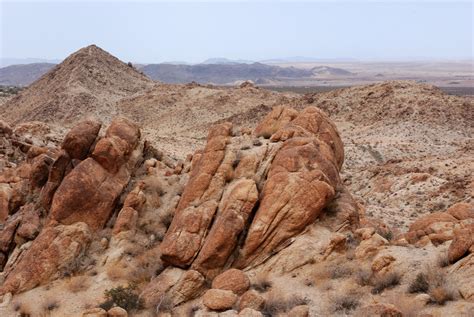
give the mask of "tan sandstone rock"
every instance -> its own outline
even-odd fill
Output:
[[[257,291],[253,290],[249,290],[243,294],[240,298],[239,305],[239,310],[242,310],[246,308],[249,308],[260,311],[264,306],[265,302],[265,300]]]
[[[87,225],[79,222],[73,225],[66,226],[62,225],[45,228],[35,240],[29,249],[23,254],[20,262],[7,273],[5,281],[0,289],[0,294],[4,294],[8,292],[17,293],[31,289],[58,276],[63,270],[67,270],[70,264],[82,255],[91,240],[91,233]]]
[[[237,301],[238,297],[232,291],[226,290],[214,289],[210,289],[204,294],[203,299],[203,304],[207,307],[212,310],[221,311],[232,308]]]
[[[240,295],[249,289],[250,285],[250,281],[246,274],[240,270],[236,269],[230,269],[218,275],[213,281],[212,284],[212,288],[217,289],[230,290],[234,292],[235,294]]]

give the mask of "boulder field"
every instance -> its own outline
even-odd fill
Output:
[[[192,311],[204,316],[226,313],[230,316],[264,316],[276,311],[291,316],[304,316],[358,309],[357,313],[385,316],[403,316],[403,308],[378,298],[351,305],[351,299],[335,299],[336,308],[319,307],[308,297],[296,299],[287,297],[292,293],[292,278],[305,276],[305,288],[330,276],[334,279],[347,276],[350,265],[369,268],[370,274],[358,273],[359,288],[372,287],[373,296],[415,277],[410,267],[420,267],[422,249],[438,255],[440,247],[446,255],[447,272],[457,284],[454,297],[471,304],[473,300],[474,209],[470,202],[460,202],[443,211],[422,216],[411,224],[407,232],[401,232],[365,215],[362,205],[355,201],[341,179],[344,156],[343,143],[334,123],[318,107],[308,107],[299,111],[286,106],[274,107],[254,129],[239,128],[228,122],[216,124],[209,130],[205,147],[181,161],[176,162],[151,146],[143,137],[139,126],[125,117],[117,117],[106,127],[94,119],[84,120],[72,128],[60,142],[44,144],[24,137],[0,120],[0,137],[6,150],[2,161],[3,171],[0,175],[0,261],[1,275],[0,292],[6,304],[10,300],[87,272],[95,283],[117,287],[118,282],[138,286],[136,305],[130,310],[165,311],[181,314],[193,304]],[[99,303],[68,313],[86,316],[127,316],[127,305],[114,302],[109,308]],[[430,286],[420,292],[428,292],[425,303],[441,303],[439,291]],[[379,286],[392,273],[391,285]],[[465,305],[450,309],[463,312],[471,306]],[[330,302],[322,293],[317,293],[323,301]],[[395,272],[399,280],[393,282]],[[283,295],[276,292],[279,286]]]

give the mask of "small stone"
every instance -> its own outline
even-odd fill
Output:
[[[107,311],[108,317],[128,317],[128,312],[124,309],[120,307],[114,307],[110,309],[109,308],[108,313]]]
[[[203,302],[205,306],[212,310],[222,311],[233,307],[237,300],[237,296],[233,292],[229,290],[214,289],[210,289],[204,294],[203,298]]]

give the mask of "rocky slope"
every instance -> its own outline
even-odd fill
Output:
[[[446,96],[433,87],[406,82],[389,82],[303,97],[269,92],[246,83],[238,88],[226,89],[197,85],[157,85],[115,101],[114,108],[120,116],[81,120],[66,130],[62,123],[27,122],[13,125],[0,121],[0,262],[2,269],[0,280],[0,314],[7,316],[323,316],[468,316],[474,313],[474,219],[472,165],[472,105],[464,98]],[[39,88],[29,89],[29,95],[47,94]]]
[[[152,81],[131,67],[94,45],[79,50],[70,56],[16,96],[1,106],[2,118],[11,122],[22,122],[36,120],[51,122],[57,122],[70,123],[86,115],[93,115],[110,119],[116,113],[115,102],[120,99],[141,92],[153,86]]]

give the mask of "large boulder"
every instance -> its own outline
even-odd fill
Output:
[[[4,294],[10,292],[14,294],[28,290],[61,275],[61,273],[69,270],[71,265],[83,254],[87,246],[91,240],[91,233],[88,226],[84,223],[76,223],[69,226],[60,225],[53,227],[46,227],[34,241],[30,248],[25,251],[20,260],[10,271],[6,271],[5,281],[0,288],[0,294]]]
[[[101,127],[101,123],[95,120],[91,119],[92,120],[86,120],[79,123],[72,128],[65,137],[62,144],[62,148],[67,152],[72,159],[77,159],[82,160],[86,158],[90,151],[90,149],[98,135],[99,131]]]
[[[250,281],[246,274],[240,270],[236,269],[230,269],[218,275],[213,281],[212,284],[212,288],[217,289],[229,290],[233,291],[236,295],[241,295],[250,288]]]
[[[50,213],[51,218],[63,224],[72,224],[76,222],[85,222],[92,228],[97,229],[102,228],[108,219],[115,206],[117,198],[121,193],[128,182],[129,174],[125,169],[115,175],[111,175],[97,162],[90,157],[83,161],[66,176],[61,184],[56,191],[52,203]]]
[[[464,256],[467,255],[474,244],[474,224],[471,224],[463,228],[455,231],[454,238],[451,243],[448,250],[448,259],[450,263],[454,263]]]
[[[210,129],[205,149],[196,153],[193,157],[190,176],[176,209],[174,217],[161,245],[162,259],[167,263],[184,268],[191,268],[198,271],[209,279],[213,279],[226,267],[246,268],[263,262],[317,219],[339,192],[344,199],[337,209],[341,211],[341,224],[349,228],[358,223],[358,210],[352,198],[341,184],[339,173],[344,157],[342,142],[334,125],[323,112],[313,106],[300,112],[292,109],[277,107],[260,124],[253,135],[245,133],[233,135],[231,123],[220,124]]]
[[[232,308],[239,298],[232,291],[226,290],[214,289],[210,289],[204,294],[203,299],[203,304],[208,308],[212,310],[221,311],[227,310]]]
[[[137,126],[129,120],[122,118],[118,118],[113,120],[107,131],[105,138],[100,140],[91,156],[78,164],[70,173],[66,175],[53,196],[50,213],[50,218],[63,224],[72,224],[76,222],[84,222],[94,229],[99,229],[104,226],[115,206],[118,198],[128,183],[132,172],[142,149],[137,146],[140,136],[140,132]],[[123,148],[119,155],[107,153],[99,144],[103,141],[107,143],[111,140],[119,140],[123,144]]]

